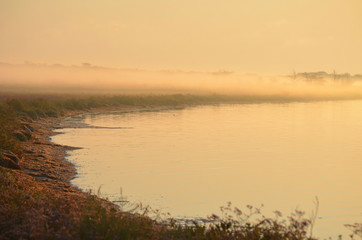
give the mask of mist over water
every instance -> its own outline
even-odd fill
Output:
[[[20,93],[93,94],[161,94],[181,93],[204,94],[224,94],[243,95],[253,97],[268,97],[284,99],[291,99],[296,98],[308,100],[319,99],[349,99],[362,97],[362,75],[341,74],[320,72],[312,73],[293,73],[282,75],[265,75],[253,73],[243,73],[221,70],[210,72],[187,71],[181,70],[154,70],[109,68],[93,66],[87,63],[79,66],[75,66],[27,64],[9,64],[1,63],[0,68],[0,82],[1,92]]]

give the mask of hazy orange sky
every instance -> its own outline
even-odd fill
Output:
[[[87,0],[64,0],[60,1],[38,0],[0,0],[0,61],[16,63],[27,61],[39,63],[59,63],[71,65],[87,62],[97,65],[116,67],[130,67],[152,69],[180,69],[208,71],[222,69],[234,71],[269,73],[290,73],[293,69],[300,71],[336,70],[340,72],[362,73],[362,0],[179,0],[109,0],[105,1]]]

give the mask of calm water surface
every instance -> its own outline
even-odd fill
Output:
[[[342,225],[347,223],[362,222],[362,101],[330,101],[326,102],[276,104],[258,104],[203,106],[180,110],[150,111],[85,115],[75,120],[92,125],[106,128],[63,129],[64,134],[52,137],[53,142],[84,148],[69,152],[68,160],[76,165],[78,174],[72,183],[80,188],[97,190],[101,186],[102,195],[114,200],[120,199],[120,188],[124,197],[133,202],[141,202],[170,213],[176,217],[202,217],[219,212],[219,207],[230,201],[236,206],[243,207],[248,204],[255,206],[265,205],[263,212],[267,214],[276,209],[288,214],[297,208],[304,210],[309,214],[314,208],[313,201],[317,195],[320,201],[319,216],[315,228],[315,235],[324,237],[342,235],[347,236],[350,232]]]

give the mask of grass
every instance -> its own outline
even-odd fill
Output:
[[[15,152],[18,148],[18,142],[15,137],[14,134],[15,131],[20,128],[19,121],[17,117],[16,113],[13,108],[9,105],[1,102],[0,107],[0,143],[1,149],[6,150],[10,150]]]
[[[66,201],[62,198],[58,198],[52,194],[48,189],[41,188],[33,179],[25,175],[21,175],[0,167],[0,192],[1,196],[0,201],[0,238],[5,239],[55,239],[61,237],[69,238],[75,234],[74,223],[77,217],[78,211],[76,205],[74,206],[72,201]],[[69,211],[67,205],[72,205],[72,211]]]
[[[117,207],[88,193],[83,197],[68,198],[56,195],[49,189],[43,188],[28,176],[17,174],[11,171],[0,167],[0,239],[7,239],[216,239],[289,239],[293,240],[312,239],[308,234],[308,230],[311,226],[311,221],[304,217],[303,212],[297,211],[286,218],[282,218],[280,213],[277,213],[275,218],[265,218],[259,210],[249,206],[245,212],[231,206],[230,204],[223,208],[223,216],[212,215],[207,222],[195,222],[186,225],[178,223],[172,219],[161,221],[156,221],[142,214],[137,213],[131,214],[119,211]]]
[[[193,221],[187,224],[171,219],[162,219],[149,217],[146,210],[131,214],[120,210],[117,206],[90,193],[70,197],[47,187],[38,182],[23,172],[7,169],[0,167],[0,239],[199,239],[215,239],[275,240],[279,239],[298,240],[313,240],[311,233],[315,219],[306,218],[303,212],[297,211],[288,216],[284,217],[278,212],[271,218],[263,216],[260,209],[248,206],[244,211],[234,207],[230,204],[222,208],[222,216],[212,215],[205,221]],[[29,137],[21,139],[14,132],[24,132],[26,128],[26,122],[33,119],[61,116],[71,110],[86,110],[98,107],[121,106],[181,106],[195,104],[230,103],[240,102],[249,103],[264,101],[267,99],[251,99],[247,97],[238,97],[215,95],[202,96],[192,95],[146,95],[142,96],[103,96],[76,98],[46,98],[30,97],[3,99],[0,103],[0,149],[14,152],[18,155],[22,154],[22,140],[26,141]],[[356,235],[361,234],[361,224],[348,225]]]

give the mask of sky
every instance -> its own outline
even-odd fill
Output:
[[[121,68],[125,67],[147,69],[174,69],[204,71],[226,70],[230,71],[287,74],[295,70],[299,72],[308,71],[332,71],[356,73],[362,73],[362,0],[177,0],[109,0],[105,1],[89,0],[64,0],[60,1],[38,0],[0,0],[0,62],[20,63],[27,61],[46,64],[53,64],[57,63],[69,65],[87,63],[96,65]]]

